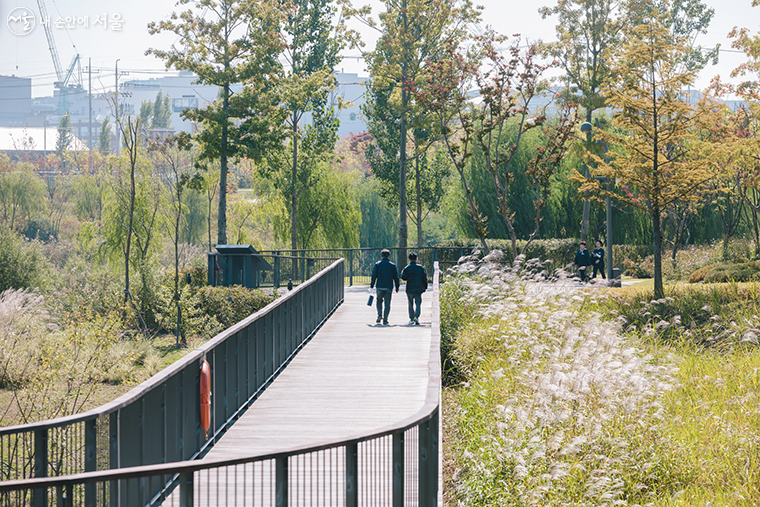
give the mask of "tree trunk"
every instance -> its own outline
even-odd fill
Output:
[[[660,210],[656,208],[652,210],[652,220],[654,239],[654,299],[658,300],[664,298],[664,289],[662,271],[662,236]]]
[[[406,179],[406,152],[408,91],[406,88],[406,84],[408,69],[408,43],[404,39],[403,44],[401,87],[401,110],[399,160],[399,236],[398,265],[405,265],[408,233],[407,212]],[[403,0],[401,11],[403,23],[403,38],[409,37],[409,28],[407,20],[407,1]]]
[[[293,139],[292,178],[291,214],[291,248],[293,257],[297,256],[298,243],[297,230],[298,221],[297,216],[298,184],[297,186],[298,156],[298,129],[297,120],[294,113],[292,119]],[[297,259],[292,259],[292,272],[294,277],[297,270]]]
[[[415,164],[416,189],[417,209],[417,248],[419,249],[423,247],[422,240],[422,224],[423,220],[422,213],[421,186],[420,177],[419,158],[417,158]]]
[[[228,128],[227,115],[229,107],[229,100],[230,88],[228,83],[225,83],[222,90],[223,96],[223,119],[221,135],[220,156],[220,171],[219,192],[218,215],[218,233],[217,244],[223,245],[227,243],[226,196],[227,192],[228,152]]]

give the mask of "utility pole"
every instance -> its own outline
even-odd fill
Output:
[[[92,85],[91,78],[92,74],[91,57],[88,60],[88,98],[89,108],[88,131],[89,160],[89,166],[90,174],[94,174],[93,153],[92,124]]]
[[[121,59],[117,59],[115,65],[115,88],[114,103],[116,130],[116,155],[118,156],[120,153],[120,144],[119,121],[119,114],[118,95],[119,97],[118,84],[119,75],[118,68],[118,61]]]

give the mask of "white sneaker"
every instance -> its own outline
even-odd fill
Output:
[[[413,325],[415,324],[415,320],[413,319],[411,319],[408,323],[407,325]]]

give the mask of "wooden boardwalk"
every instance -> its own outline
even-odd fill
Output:
[[[216,460],[272,453],[296,447],[312,446],[373,433],[412,416],[423,407],[428,386],[431,330],[431,290],[423,295],[423,309],[419,326],[408,326],[407,300],[403,285],[398,294],[394,293],[388,325],[375,324],[376,310],[366,305],[368,294],[366,286],[346,287],[344,302],[312,339],[238,421],[221,438],[203,459]],[[195,476],[195,505],[274,505],[274,462],[263,462]],[[341,448],[290,459],[289,468],[289,505],[343,505],[345,492],[345,451]],[[364,481],[358,482],[360,505],[374,506],[391,505],[391,491],[375,486],[371,478],[391,474],[392,438],[359,445],[359,468]],[[411,464],[406,472],[405,488],[412,498],[415,486],[416,432],[410,429],[405,438],[406,460]],[[174,498],[163,505],[172,505]]]

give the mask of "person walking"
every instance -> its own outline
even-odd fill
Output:
[[[387,248],[381,251],[381,260],[376,262],[373,268],[370,285],[370,289],[377,287],[376,292],[376,300],[377,316],[376,323],[388,324],[393,286],[395,285],[395,290],[398,294],[400,283],[397,268],[395,264],[389,260],[390,252]]]
[[[401,272],[401,279],[406,280],[406,292],[408,303],[409,325],[419,325],[419,319],[421,311],[421,301],[422,293],[425,292],[428,284],[427,275],[425,268],[417,263],[417,255],[414,251],[408,255],[409,263]]]
[[[586,241],[581,241],[579,250],[577,252],[574,259],[574,263],[578,266],[579,275],[580,273],[581,282],[586,282],[588,279],[587,267],[592,264],[590,252],[586,248]]]
[[[593,268],[593,272],[592,279],[595,279],[598,271],[601,272],[602,278],[606,280],[604,257],[605,252],[604,251],[601,241],[596,241],[595,248],[592,253]]]

